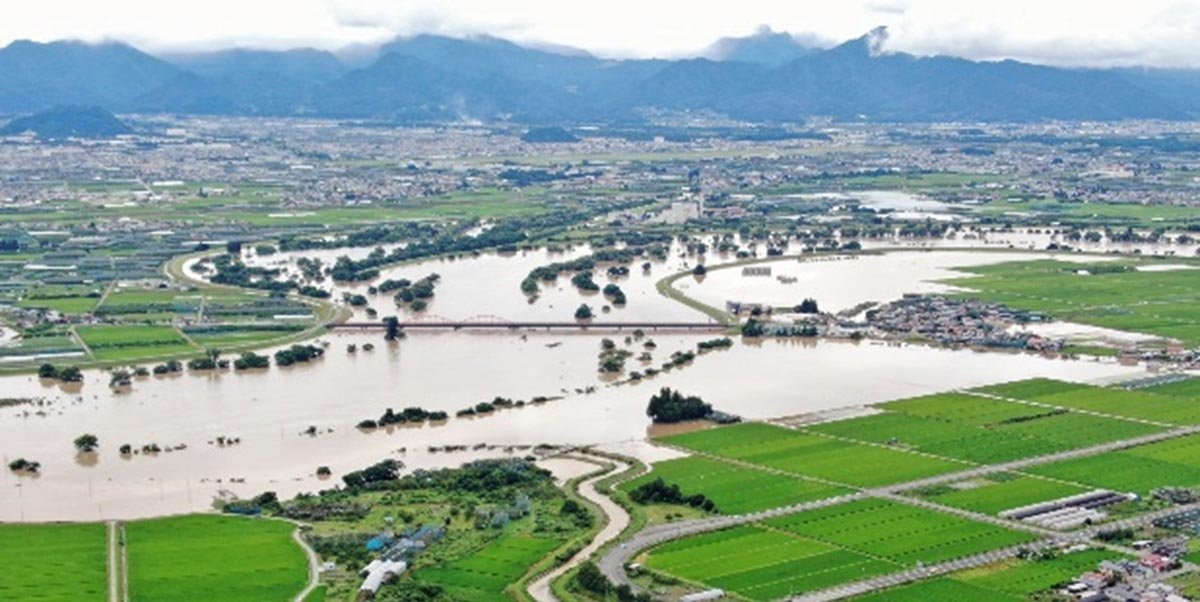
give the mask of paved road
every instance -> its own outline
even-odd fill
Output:
[[[605,544],[614,539],[629,525],[631,519],[628,513],[608,496],[601,493],[596,489],[597,482],[604,479],[617,472],[624,472],[631,468],[629,464],[611,458],[596,456],[598,460],[613,465],[609,469],[582,482],[579,487],[580,495],[598,506],[607,518],[606,524],[588,544],[565,563],[548,572],[530,584],[528,592],[536,602],[558,602],[551,588],[552,581],[584,561]]]

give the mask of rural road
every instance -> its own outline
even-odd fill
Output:
[[[108,560],[108,576],[109,594],[108,598],[109,602],[121,602],[119,591],[119,584],[121,577],[119,570],[118,559],[118,549],[117,540],[118,536],[117,525],[115,521],[108,521],[107,526]]]
[[[308,560],[309,570],[309,577],[308,582],[303,590],[296,595],[293,602],[303,602],[313,590],[315,590],[319,583],[319,559],[316,553],[302,537],[299,523],[295,523],[297,527],[292,534],[292,538],[304,551]]]
[[[602,546],[618,536],[630,523],[630,515],[609,497],[599,492],[596,488],[597,483],[613,474],[630,470],[630,465],[612,458],[604,457],[599,459],[614,466],[613,467],[582,482],[579,487],[580,495],[598,506],[607,518],[607,522],[590,542],[565,563],[546,573],[530,584],[528,591],[531,597],[538,602],[557,602],[551,587],[553,581],[585,560]]]

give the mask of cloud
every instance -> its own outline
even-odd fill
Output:
[[[379,42],[398,35],[436,33],[459,36],[486,34],[522,42],[579,47],[604,57],[675,57],[695,54],[722,37],[751,35],[761,26],[800,35],[809,40],[844,40],[857,37],[881,24],[890,28],[886,49],[924,55],[941,54],[986,60],[1015,59],[1046,64],[1094,66],[1139,65],[1200,68],[1200,0],[1139,0],[1132,2],[1057,0],[741,0],[735,3],[697,2],[690,0],[608,0],[603,3],[580,3],[557,0],[206,0],[202,3],[149,0],[107,0],[98,3],[73,0],[39,0],[35,2],[9,2],[0,25],[0,42],[20,38],[47,40],[66,38],[126,40],[151,50],[218,47],[236,45],[278,48],[308,45],[331,49]]]

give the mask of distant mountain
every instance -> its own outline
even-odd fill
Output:
[[[817,53],[822,49],[816,38],[799,38],[785,32],[775,32],[765,25],[752,35],[744,37],[732,37],[722,38],[703,51],[700,56],[716,61],[743,62],[776,66]]]
[[[703,111],[756,122],[793,122],[820,115],[842,120],[899,121],[986,121],[1162,119],[1200,119],[1200,71],[1063,69],[1010,61],[978,62],[945,56],[922,57],[884,51],[887,33],[883,28],[831,48],[818,48],[818,42],[764,29],[749,37],[719,40],[700,58],[681,60],[605,60],[574,49],[527,47],[493,37],[454,38],[424,34],[390,41],[348,63],[328,52],[308,49],[278,52],[240,49],[157,58],[121,44],[15,42],[0,50],[0,113],[28,113],[63,104],[101,106],[111,111],[232,115],[299,115],[390,120],[399,123],[454,120],[507,120],[535,126],[595,122],[635,122],[653,110]]]
[[[15,41],[0,50],[0,109],[0,113],[20,113],[40,110],[59,105],[94,105],[113,107],[165,83],[177,75],[177,70],[165,62],[123,44],[111,43],[94,45],[77,42],[62,41],[45,44],[27,41]]]
[[[33,131],[41,139],[93,138],[109,138],[133,132],[131,128],[104,109],[97,107],[73,106],[62,106],[12,120],[0,129],[0,135],[9,136]]]
[[[165,57],[171,64],[200,78],[194,82],[175,82],[176,92],[183,83],[196,87],[196,93],[213,101],[212,105],[185,100],[184,104],[199,105],[207,109],[198,112],[213,113],[227,113],[231,111],[250,114],[286,114],[295,112],[301,108],[308,93],[312,88],[325,84],[349,72],[350,68],[331,53],[312,49],[299,49],[284,51],[268,51],[241,49],[234,49],[218,52],[169,56]]]

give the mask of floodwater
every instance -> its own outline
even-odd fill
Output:
[[[829,255],[785,259],[757,264],[745,272],[738,267],[710,271],[702,278],[685,278],[676,282],[677,289],[710,306],[724,307],[726,302],[759,303],[771,306],[795,306],[807,297],[816,298],[822,311],[839,312],[865,302],[884,302],[897,299],[906,293],[948,293],[964,290],[937,281],[970,275],[952,268],[983,266],[1002,262],[1055,258],[1070,261],[1096,261],[1095,257],[1053,256],[1048,254],[970,251],[947,251],[939,252],[901,251],[877,255]],[[769,275],[753,272],[754,268],[770,269]]]
[[[430,452],[428,446],[593,444],[656,461],[655,449],[644,443],[649,422],[643,412],[649,396],[661,386],[676,387],[750,419],[784,416],[1030,376],[1084,380],[1136,374],[1141,370],[1112,363],[1053,360],[1037,356],[828,341],[765,341],[702,354],[693,365],[634,384],[606,385],[595,371],[598,336],[575,334],[529,334],[448,332],[415,334],[393,346],[383,344],[378,334],[331,335],[328,356],[311,364],[255,373],[188,374],[138,380],[129,393],[110,392],[104,373],[92,371],[79,392],[67,392],[29,376],[2,378],[6,396],[35,396],[49,399],[45,417],[32,414],[37,407],[5,408],[0,415],[4,462],[23,456],[43,463],[42,475],[34,479],[0,472],[0,520],[87,520],[149,516],[208,509],[215,494],[225,489],[246,497],[269,489],[286,496],[327,486],[313,476],[317,466],[328,465],[336,477],[389,456],[413,467],[445,466],[504,451]],[[451,412],[498,395],[515,398],[563,395],[562,399],[474,418],[452,418],[444,424],[360,432],[355,426],[361,419],[378,417],[385,408],[414,405]],[[655,334],[657,363],[673,350],[692,348],[704,335]],[[70,441],[86,431],[98,435],[102,447],[95,459],[77,459]],[[173,452],[122,458],[116,450],[123,443],[187,448]],[[345,353],[346,343],[378,343],[374,352]],[[219,436],[241,439],[239,444],[221,447],[212,443]],[[589,386],[598,387],[592,394],[573,392]],[[318,435],[302,434],[311,425]]]
[[[82,387],[43,383],[32,375],[0,377],[2,396],[39,398],[42,404],[0,408],[0,453],[5,463],[21,456],[42,463],[42,475],[31,479],[0,470],[0,521],[88,520],[141,517],[206,510],[223,491],[247,497],[271,489],[283,496],[332,486],[344,473],[393,456],[411,468],[449,466],[482,456],[529,453],[535,444],[594,445],[653,461],[673,454],[647,444],[646,400],[660,387],[669,386],[700,396],[718,408],[753,420],[794,415],[1007,380],[1039,376],[1086,381],[1138,375],[1144,369],[1110,362],[1069,361],[1032,355],[837,341],[764,341],[701,354],[692,365],[633,384],[621,384],[596,372],[600,338],[608,336],[625,346],[625,333],[447,331],[414,333],[396,344],[385,344],[379,332],[329,334],[327,356],[310,364],[243,373],[187,374],[136,380],[131,391],[113,392],[105,372],[89,371]],[[511,319],[565,319],[585,297],[563,277],[530,305],[518,284],[530,268],[587,251],[582,246],[558,257],[543,251],[426,262],[389,269],[387,277],[419,278],[433,270],[443,276],[430,312],[460,320],[489,314]],[[765,264],[793,269],[798,283],[785,286],[773,277],[763,280],[791,302],[813,295],[826,310],[925,289],[925,279],[945,277],[948,267],[1017,258],[1011,253],[901,252],[853,260],[801,263],[791,259]],[[702,315],[657,294],[654,282],[696,260],[673,253],[642,275],[639,261],[621,284],[629,296],[629,306],[607,314],[657,320],[703,319]],[[417,406],[451,413],[498,396],[527,400],[539,395],[560,399],[474,418],[452,418],[443,424],[361,431],[355,427],[361,420],[378,418],[386,408]],[[690,293],[721,305],[732,294],[749,297],[758,285],[735,268],[712,271],[700,284],[689,276],[678,283]],[[714,334],[649,332],[657,344],[651,365],[661,365],[673,351],[691,349]],[[71,441],[84,432],[98,435],[102,449],[93,457],[77,457]],[[123,457],[116,451],[125,442],[136,448],[152,443],[178,451]],[[334,479],[323,482],[314,476],[318,466],[330,466]],[[238,439],[237,445],[217,445],[217,437]],[[627,370],[643,368],[637,358],[629,358]],[[629,350],[641,353],[641,343],[631,340]],[[441,451],[447,445],[464,447],[465,451]],[[369,341],[377,345],[370,353],[361,348]]]

